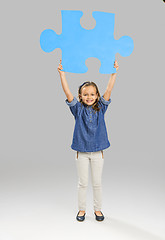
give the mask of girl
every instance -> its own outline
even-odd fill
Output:
[[[109,143],[104,117],[104,115],[111,101],[110,97],[112,89],[114,85],[116,77],[116,73],[111,74],[106,90],[103,96],[100,95],[97,85],[93,82],[85,82],[79,87],[78,91],[78,95],[79,101],[71,93],[65,76],[65,72],[60,70],[62,70],[61,59],[58,68],[58,73],[59,71],[62,87],[67,98],[65,101],[69,108],[75,119],[75,126],[73,135],[73,139],[72,143],[71,148],[77,152],[75,158],[77,166],[78,176],[78,206],[79,210],[76,217],[77,221],[82,221],[85,219],[86,209],[86,193],[88,182],[88,165],[90,162],[91,168],[92,178],[93,192],[94,212],[96,220],[100,221],[104,220],[104,216],[101,211],[102,199],[102,193],[101,180],[102,172],[104,161],[103,150],[110,146],[110,141]],[[115,61],[114,66],[117,71],[119,67],[117,61]]]

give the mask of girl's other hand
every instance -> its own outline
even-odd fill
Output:
[[[60,62],[58,68],[58,72],[61,73],[62,68],[63,70],[61,62],[62,60],[60,58]]]
[[[116,69],[117,71],[119,67],[119,66],[117,61],[115,59],[114,66]]]

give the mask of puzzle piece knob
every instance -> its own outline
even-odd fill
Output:
[[[127,36],[125,36],[121,37],[118,41],[117,39],[118,49],[121,56],[126,57],[130,55],[133,51],[134,47],[133,39],[131,37]]]
[[[59,48],[60,48],[60,35],[56,34],[56,32],[51,29],[47,29],[43,31],[40,36],[40,45],[42,50],[49,53],[50,51],[51,53],[54,49]]]

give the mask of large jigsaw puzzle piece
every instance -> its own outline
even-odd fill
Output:
[[[132,53],[134,46],[132,38],[128,36],[121,37],[118,41],[114,39],[114,34],[115,14],[111,13],[95,11],[92,14],[96,22],[96,28],[88,30],[83,28],[80,23],[80,19],[83,15],[83,11],[65,10],[61,10],[62,20],[62,32],[60,35],[51,29],[47,29],[42,32],[40,38],[40,45],[43,51],[47,52],[51,52],[57,48],[61,48],[62,52],[62,59],[63,71],[67,72],[78,73],[84,73],[89,70],[85,64],[86,59],[93,57],[98,58],[101,62],[101,66],[99,72],[104,74],[115,73],[116,69],[114,68],[115,54],[120,52],[120,55],[124,57],[128,56]]]

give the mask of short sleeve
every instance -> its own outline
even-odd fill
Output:
[[[105,113],[108,107],[108,106],[111,102],[111,97],[107,102],[103,97],[102,95],[99,100],[100,104],[101,104],[101,108],[103,112],[104,113]]]
[[[78,104],[77,105],[78,101],[75,96],[74,99],[73,98],[72,102],[69,102],[67,98],[65,101],[68,106],[69,106],[70,110],[75,117],[76,117]]]

